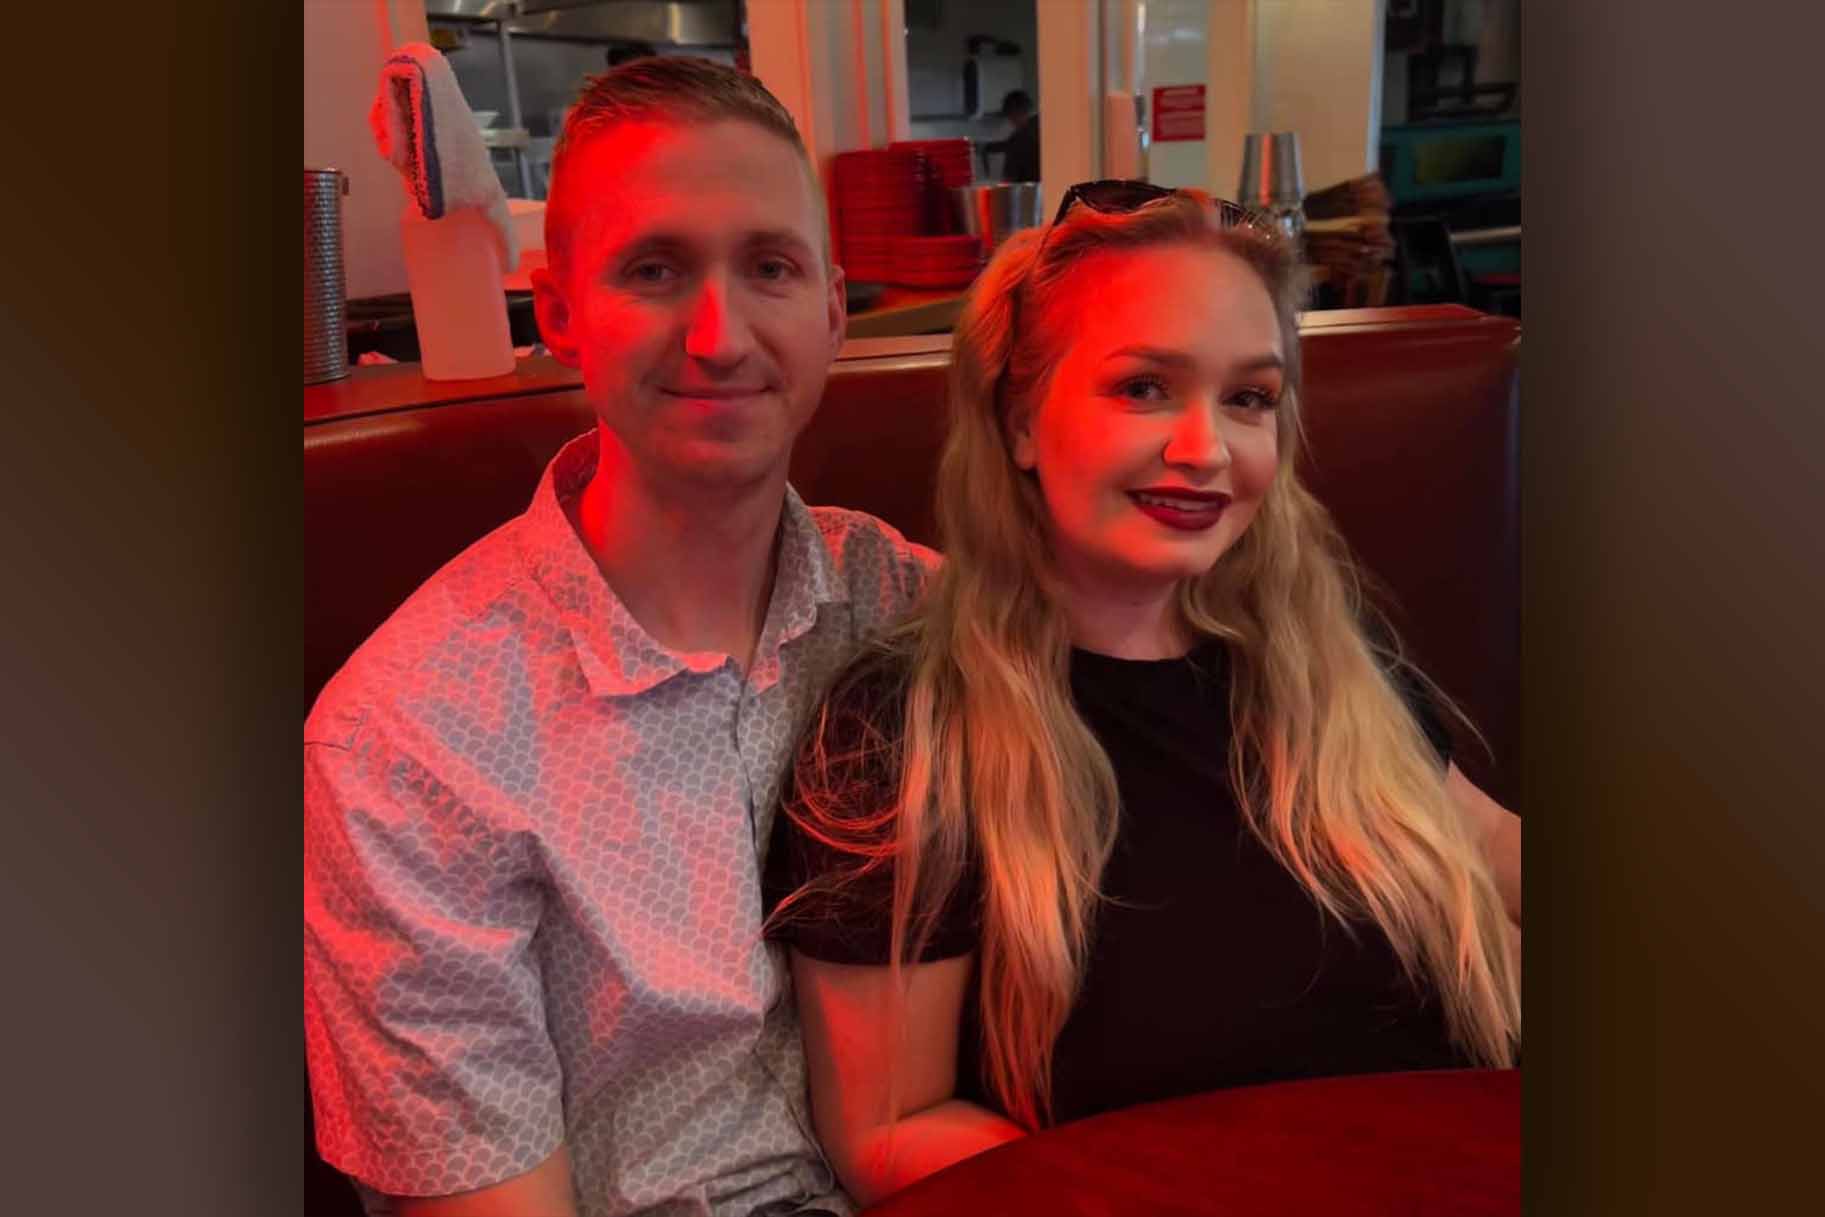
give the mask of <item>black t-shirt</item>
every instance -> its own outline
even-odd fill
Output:
[[[1074,650],[1070,675],[1074,703],[1111,758],[1122,803],[1116,844],[1103,876],[1092,950],[1080,995],[1054,1047],[1053,1120],[1058,1123],[1137,1103],[1225,1087],[1305,1077],[1466,1066],[1473,1063],[1451,1044],[1437,999],[1406,979],[1389,941],[1371,921],[1343,925],[1324,912],[1243,823],[1228,773],[1230,734],[1226,649],[1215,640],[1176,660],[1130,661]],[[878,808],[892,805],[899,781],[890,743],[898,737],[904,672],[878,654],[846,672],[830,692],[823,740],[832,755],[853,756],[843,775]],[[859,882],[811,898],[775,934],[809,957],[840,963],[887,963],[892,867],[883,864]],[[764,885],[769,910],[804,881],[855,862],[806,835],[782,812],[777,818]],[[978,942],[980,883],[972,866],[942,912],[921,958],[931,960],[969,953]],[[975,994],[966,997],[958,1066],[958,1096],[995,1108],[980,1079]],[[1451,741],[1419,683],[1402,674],[1395,682],[1446,764]]]

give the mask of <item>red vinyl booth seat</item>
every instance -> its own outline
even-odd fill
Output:
[[[1517,401],[1519,322],[1448,305],[1309,313],[1304,332],[1308,484],[1333,513],[1419,662],[1467,712],[1487,739],[1493,761],[1471,740],[1460,741],[1460,764],[1500,798],[1514,801],[1518,673]],[[305,514],[305,693],[309,702],[361,641],[424,579],[484,533],[524,509],[546,463],[562,443],[592,425],[593,414],[574,376],[555,368],[544,386],[491,397],[368,411],[308,409],[303,431]],[[794,449],[791,480],[808,503],[844,505],[876,514],[916,540],[935,544],[931,505],[948,351],[941,339],[877,343],[923,351],[839,359],[821,406]]]
[[[1417,661],[1468,714],[1488,742],[1488,750],[1460,734],[1456,758],[1465,772],[1509,807],[1517,804],[1518,634],[1518,322],[1452,305],[1308,313],[1303,326],[1307,482],[1336,518]],[[545,360],[504,387],[415,405],[394,406],[344,386],[306,390],[304,434],[305,679],[307,704],[368,634],[421,582],[472,542],[525,508],[545,465],[563,442],[591,427],[593,415],[575,375]],[[807,503],[840,505],[876,514],[915,540],[936,543],[930,502],[942,430],[948,338],[853,343],[833,369],[822,404],[793,451],[791,479]]]

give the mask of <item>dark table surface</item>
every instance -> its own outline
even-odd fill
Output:
[[[1216,1217],[1517,1217],[1520,1212],[1520,1071],[1466,1070],[1331,1078],[1233,1089],[1136,1107],[1057,1127],[971,1158],[923,1180],[866,1211],[866,1217],[1015,1214],[1055,1217]]]

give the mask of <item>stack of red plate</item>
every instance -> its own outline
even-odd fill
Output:
[[[841,262],[849,276],[860,281],[890,282],[894,268],[891,239],[917,236],[926,224],[931,171],[925,160],[913,151],[902,149],[871,149],[839,153],[833,159],[833,184],[838,217]]]
[[[899,238],[892,250],[892,282],[903,286],[933,288],[961,288],[971,284],[983,265],[981,244],[978,238],[966,234]]]
[[[940,234],[955,233],[957,229],[949,197],[951,188],[970,185],[974,182],[973,145],[967,138],[902,141],[890,145],[890,149],[909,151],[920,157],[927,165],[930,176],[925,205],[926,209],[925,228],[927,232]]]

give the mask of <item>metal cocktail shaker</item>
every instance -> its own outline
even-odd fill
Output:
[[[1242,169],[1236,202],[1272,217],[1289,238],[1297,240],[1303,235],[1305,220],[1303,206],[1304,190],[1297,134],[1293,132],[1250,133],[1245,136]]]
[[[341,200],[348,190],[347,176],[340,170],[305,168],[304,179],[304,383],[308,385],[337,380],[350,374],[346,327],[346,281],[343,257]]]

